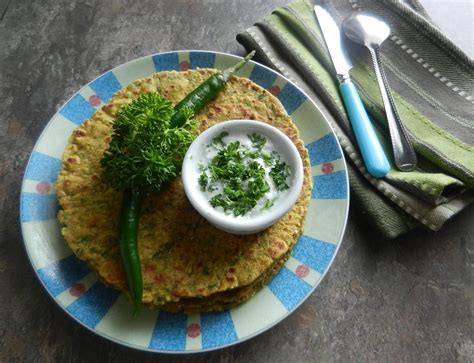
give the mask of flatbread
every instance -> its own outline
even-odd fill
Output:
[[[289,258],[291,252],[287,252],[285,255],[275,262],[273,266],[263,273],[259,278],[249,285],[213,294],[207,297],[197,298],[185,298],[181,299],[177,302],[170,302],[160,307],[160,309],[172,312],[183,311],[187,313],[222,311],[231,308],[248,300],[252,297],[278,273],[281,268]]]
[[[304,185],[297,203],[280,221],[260,233],[244,236],[228,234],[212,226],[196,212],[187,200],[179,176],[164,187],[160,193],[148,196],[144,201],[141,214],[138,241],[144,282],[143,303],[181,309],[194,298],[201,299],[193,307],[219,310],[223,306],[238,300],[242,301],[253,295],[265,276],[274,276],[270,272],[289,252],[301,233],[310,195],[312,184],[308,155],[297,129],[277,99],[267,91],[245,78],[232,77],[225,89],[203,110],[197,115],[199,133],[219,122],[234,119],[253,119],[271,124],[281,130],[292,139],[302,157],[304,168]],[[122,194],[107,186],[103,178],[100,161],[110,141],[114,117],[121,107],[144,93],[157,92],[177,103],[217,70],[201,69],[182,72],[161,72],[135,82],[116,93],[108,103],[75,131],[71,137],[63,157],[63,162],[56,189],[61,210],[58,215],[64,238],[78,257],[87,262],[106,284],[129,293],[117,241],[117,224]],[[229,293],[230,298],[222,300],[217,294],[247,286],[239,293]],[[207,304],[201,303],[207,296],[210,300]]]

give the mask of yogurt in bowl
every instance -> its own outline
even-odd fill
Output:
[[[183,161],[182,176],[185,192],[193,207],[212,224],[220,229],[233,234],[248,234],[258,232],[272,225],[288,212],[298,199],[303,183],[303,163],[296,147],[286,135],[276,128],[263,122],[251,120],[231,120],[213,126],[198,136],[190,146]]]

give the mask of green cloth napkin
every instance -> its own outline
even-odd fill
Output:
[[[419,167],[413,172],[399,172],[391,159],[392,170],[382,179],[375,179],[368,174],[364,166],[347,117],[329,56],[310,1],[298,0],[277,10],[236,37],[248,51],[257,50],[256,59],[278,71],[304,89],[321,109],[333,127],[345,153],[351,185],[351,195],[358,207],[387,238],[394,238],[420,225],[436,231],[450,218],[474,200],[474,124],[472,119],[473,109],[473,61],[437,29],[416,0],[405,1],[387,0],[382,1],[364,0],[330,0],[323,4],[339,24],[356,10],[366,10],[383,19],[391,26],[392,34],[381,47],[382,58],[399,113],[413,141],[419,160]],[[374,120],[388,156],[393,158],[383,106],[368,50],[347,40],[348,52],[354,64],[351,75],[369,112]]]

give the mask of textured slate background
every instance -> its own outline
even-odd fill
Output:
[[[134,58],[156,52],[181,49],[206,49],[243,54],[243,49],[235,42],[235,34],[286,1],[281,0],[203,1],[72,1],[68,2],[12,0],[0,3],[0,308],[0,362],[17,361],[155,361],[183,361],[187,358],[143,353],[119,346],[93,335],[70,318],[52,302],[37,280],[24,252],[18,219],[18,203],[21,178],[30,152],[43,127],[58,108],[77,89],[106,70]],[[352,208],[345,239],[332,268],[315,293],[288,319],[251,341],[220,351],[192,356],[196,362],[259,361],[279,362],[335,360],[414,361],[472,361],[474,356],[473,306],[474,210],[471,206],[439,232],[416,231],[391,243],[370,231],[362,216]]]

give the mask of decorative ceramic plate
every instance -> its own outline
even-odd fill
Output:
[[[92,331],[112,341],[134,348],[156,352],[183,353],[216,349],[241,342],[265,331],[289,315],[311,294],[329,268],[338,250],[345,228],[349,202],[348,177],[340,146],[331,128],[315,104],[296,86],[273,70],[253,62],[247,64],[237,75],[249,78],[278,97],[298,128],[309,152],[314,184],[303,234],[297,243],[289,260],[273,280],[246,303],[225,312],[187,315],[182,313],[175,314],[144,309],[137,318],[132,318],[129,302],[116,290],[105,287],[83,262],[75,257],[61,235],[60,226],[56,218],[58,208],[54,186],[61,164],[62,155],[72,131],[111,98],[115,92],[137,79],[149,76],[156,72],[168,70],[186,70],[190,68],[211,68],[224,69],[236,63],[238,57],[226,54],[206,51],[182,51],[156,54],[126,63],[102,75],[81,89],[66,102],[49,122],[36,143],[27,166],[22,186],[20,214],[24,243],[32,265],[42,284],[59,306],[73,318]]]

